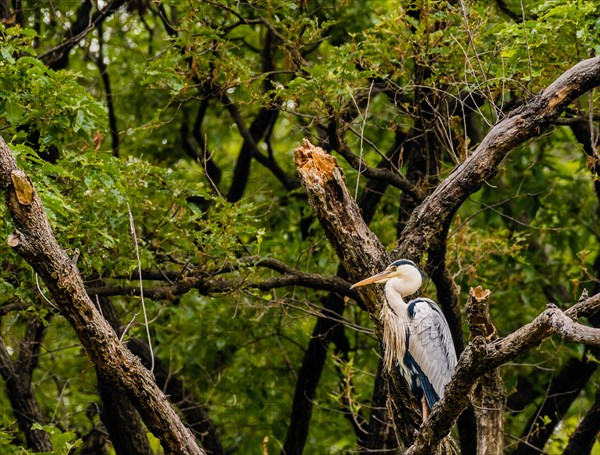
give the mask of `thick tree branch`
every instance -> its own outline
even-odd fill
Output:
[[[100,411],[100,417],[109,434],[110,440],[117,454],[148,455],[153,453],[146,431],[138,413],[125,392],[117,387],[96,368],[97,387],[102,403]],[[119,337],[122,337],[123,331],[118,318],[116,310],[108,298],[96,298],[95,300],[98,304],[104,317]]]
[[[334,344],[337,352],[347,352],[349,348],[347,338],[344,333],[344,325],[340,323],[345,305],[340,293],[332,292],[324,299],[322,314],[318,318],[315,325],[298,374],[292,407],[292,410],[282,454],[303,453],[308,433],[317,389],[325,363],[330,342]],[[359,203],[363,219],[368,224],[371,220],[388,183],[384,181],[372,179],[368,182]],[[405,137],[403,133],[397,132],[395,141],[377,167],[389,169],[398,156]],[[256,265],[269,267],[281,273],[289,273],[289,266],[272,259],[257,261]],[[374,424],[369,426],[369,433],[377,433],[367,444],[367,451],[372,446],[368,444],[385,431],[380,431],[379,421],[385,420],[374,417],[372,412],[371,419]],[[364,436],[359,428],[355,425],[355,431],[359,445],[364,446]],[[336,276],[343,279],[347,278],[347,273],[340,265]],[[387,411],[385,404],[387,397],[383,396],[383,405],[373,412]],[[394,438],[393,447],[397,447],[398,443]],[[395,437],[392,432],[387,432],[388,436]]]
[[[487,180],[495,176],[501,163],[511,150],[532,137],[536,136],[564,111],[569,104],[581,95],[600,84],[600,56],[580,62],[565,72],[548,87],[521,107],[511,112],[491,129],[479,146],[462,164],[458,166],[412,214],[408,223],[400,237],[402,241],[394,251],[393,257],[408,257],[418,261],[426,250],[432,238],[442,227],[446,219],[453,214],[456,209]]]
[[[596,313],[600,308],[600,293],[596,295],[578,303],[563,313],[556,305],[549,304],[547,309],[531,322],[506,337],[488,344],[482,336],[476,337],[467,347],[461,356],[451,381],[446,387],[444,396],[433,409],[429,419],[421,427],[412,446],[406,451],[405,455],[424,455],[433,453],[438,444],[450,431],[459,416],[468,404],[468,398],[481,376],[522,355],[537,347],[543,340],[555,334],[567,340],[593,345],[600,343],[600,330],[580,325],[572,319],[575,315]],[[573,333],[582,328],[586,335],[584,337]]]
[[[171,401],[178,407],[192,431],[201,442],[208,455],[224,455],[226,452],[222,445],[215,425],[209,415],[206,407],[196,401],[193,393],[185,387],[184,382],[172,373],[172,371],[160,359],[154,358],[154,372],[157,383],[165,393],[169,396]],[[137,356],[138,356],[147,367],[151,366],[152,360],[151,353],[147,343],[139,339],[135,338],[128,341],[128,348]]]
[[[15,230],[9,237],[8,244],[31,265],[45,283],[61,313],[69,322],[78,336],[89,357],[101,373],[118,387],[126,392],[150,431],[160,440],[167,454],[202,454],[189,430],[183,425],[179,417],[156,384],[151,373],[142,366],[139,360],[126,349],[86,293],[77,267],[57,243],[39,198],[28,176],[18,168],[15,160],[4,141],[0,138],[0,183],[5,194],[7,207],[14,222]]]
[[[359,208],[347,190],[341,169],[337,166],[335,158],[306,140],[295,151],[296,166],[308,194],[309,203],[323,227],[328,238],[345,270],[349,272],[350,278],[354,281],[383,269],[390,261],[384,247],[370,230],[361,216]],[[395,391],[394,396],[394,411],[398,419],[403,420],[403,425],[398,425],[398,431],[405,444],[413,439],[412,428],[416,428],[420,419],[412,407],[410,393],[404,380],[398,377],[393,382]],[[381,339],[381,325],[378,318],[379,304],[383,296],[378,286],[361,288],[360,294],[367,308],[374,325],[377,336]]]

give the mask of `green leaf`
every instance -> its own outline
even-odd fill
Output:
[[[11,124],[16,125],[20,124],[23,119],[24,110],[20,105],[10,99],[5,105],[5,117]]]

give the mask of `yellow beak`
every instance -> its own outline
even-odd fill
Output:
[[[370,277],[356,283],[352,285],[350,289],[351,289],[369,284],[379,282],[384,280],[388,278],[392,271],[385,270],[385,271],[376,274]]]

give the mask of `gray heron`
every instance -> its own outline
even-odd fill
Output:
[[[401,259],[393,262],[383,271],[354,284],[352,288],[374,283],[385,283],[385,300],[381,307],[380,319],[383,325],[383,365],[387,373],[399,365],[400,371],[407,381],[416,397],[422,401],[424,420],[428,418],[429,411],[443,395],[445,386],[449,382],[457,362],[454,346],[448,324],[439,307],[433,300],[421,297],[405,302],[404,298],[417,292],[422,284],[422,273],[413,261]]]

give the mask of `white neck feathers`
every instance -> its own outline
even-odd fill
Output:
[[[403,358],[406,348],[405,328],[403,325],[408,321],[406,305],[398,310],[404,313],[404,318],[400,313],[393,309],[389,305],[385,304],[381,308],[380,318],[383,322],[383,361],[384,371],[389,372],[398,365],[403,365]]]
[[[409,296],[418,291],[422,283],[422,276],[419,270],[413,266],[407,265],[402,267],[401,273],[387,281],[385,287],[386,303],[382,306],[380,318],[383,323],[384,365],[384,369],[388,372],[397,365],[403,365],[403,357],[407,348],[406,343],[406,332],[407,328],[403,326],[409,323],[408,310],[408,306],[403,299],[403,297]]]

